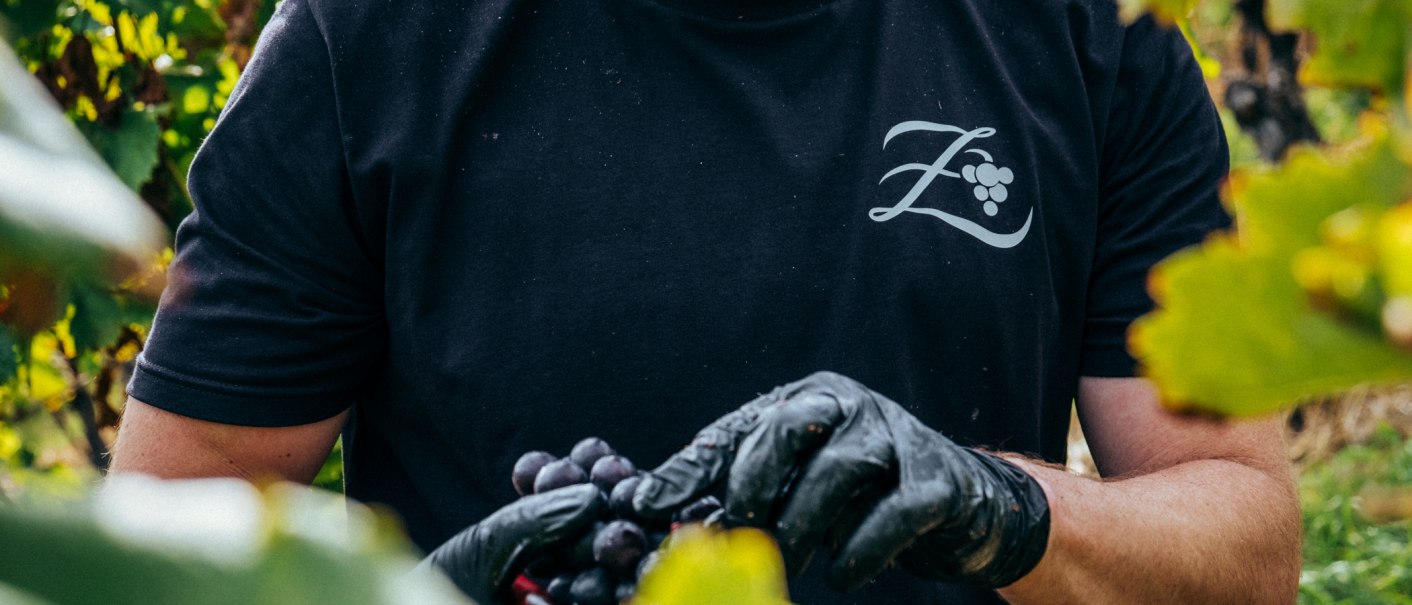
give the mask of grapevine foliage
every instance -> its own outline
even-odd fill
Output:
[[[1412,137],[1406,84],[1412,64],[1408,36],[1412,29],[1412,2],[1389,0],[1325,2],[1318,0],[1270,0],[1268,4],[1238,0],[1241,9],[1262,8],[1272,30],[1301,29],[1310,32],[1312,51],[1297,73],[1301,84],[1364,91],[1375,99],[1361,118],[1358,140],[1340,146],[1275,146],[1275,156],[1284,153],[1282,165],[1243,168],[1233,174],[1225,196],[1238,221],[1238,233],[1219,234],[1199,248],[1180,253],[1157,267],[1151,278],[1151,290],[1160,307],[1135,325],[1129,343],[1170,407],[1223,415],[1248,415],[1268,412],[1313,397],[1335,394],[1361,384],[1386,384],[1412,381],[1412,171]],[[1188,7],[1169,2],[1138,2],[1171,18],[1180,18]],[[1289,131],[1276,138],[1288,142],[1314,138]],[[1300,128],[1299,114],[1280,122]]]
[[[109,170],[171,230],[191,211],[184,177],[198,147],[219,114],[275,5],[267,0],[0,0],[0,34]],[[74,469],[103,468],[120,413],[127,374],[149,326],[171,251],[143,258],[137,266],[114,267],[111,258],[76,264],[54,240],[54,230],[29,228],[0,220],[0,359],[0,466],[15,469],[8,482],[22,489],[26,474],[39,471],[64,475]],[[88,453],[86,461],[54,453],[66,450]],[[77,205],[79,200],[51,199],[50,206]],[[69,447],[55,446],[55,440],[69,440]],[[63,183],[48,183],[62,193]],[[70,150],[58,159],[76,155]]]

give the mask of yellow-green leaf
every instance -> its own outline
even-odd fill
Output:
[[[726,531],[709,530],[694,526],[687,526],[675,532],[657,567],[641,580],[633,605],[716,605],[726,603],[734,605],[784,605],[789,604],[782,559],[772,539],[758,530],[745,528]]]
[[[1372,240],[1379,217],[1405,200],[1412,189],[1412,171],[1398,158],[1383,129],[1369,127],[1366,143],[1338,151],[1295,150],[1281,168],[1234,175],[1230,191],[1241,235],[1222,235],[1165,261],[1154,270],[1150,284],[1159,309],[1134,325],[1130,346],[1170,407],[1223,415],[1249,415],[1269,412],[1310,397],[1333,394],[1361,384],[1412,381],[1412,355],[1392,345],[1376,320],[1384,297]]]
[[[1250,254],[1289,256],[1300,250],[1320,244],[1320,228],[1328,217],[1351,206],[1366,204],[1390,207],[1405,199],[1412,190],[1412,173],[1396,154],[1385,129],[1370,121],[1366,126],[1366,141],[1346,148],[1327,150],[1304,147],[1293,149],[1278,168],[1259,168],[1233,173],[1228,192],[1239,220],[1241,243]]]
[[[1412,380],[1412,357],[1390,346],[1377,332],[1365,330],[1313,308],[1294,279],[1286,257],[1252,255],[1224,236],[1163,262],[1153,274],[1154,292],[1161,309],[1141,319],[1132,332],[1131,347],[1171,408],[1223,415],[1254,415],[1273,411],[1312,396],[1336,393],[1364,383],[1389,383]]]
[[[1384,287],[1390,296],[1412,296],[1412,202],[1407,202],[1386,212],[1379,220],[1376,238],[1376,242]]]
[[[1306,29],[1314,36],[1315,50],[1302,69],[1301,77],[1310,83],[1321,85],[1366,87],[1393,93],[1401,92],[1409,51],[1409,36],[1412,32],[1412,0],[1269,0],[1267,7],[1268,17],[1272,27],[1285,30]]]
[[[1122,18],[1126,21],[1133,21],[1148,13],[1152,14],[1159,20],[1168,24],[1174,24],[1186,17],[1200,0],[1120,0],[1120,10]]]

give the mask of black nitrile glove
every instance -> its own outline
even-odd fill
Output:
[[[791,574],[802,572],[813,552],[832,538],[843,538],[828,576],[829,583],[839,591],[857,588],[894,562],[920,577],[935,580],[970,581],[993,587],[1006,586],[1028,573],[1040,560],[1047,546],[1050,519],[1047,499],[1036,481],[1013,464],[986,453],[961,447],[925,425],[894,402],[845,377],[825,371],[780,388],[749,403],[703,429],[690,445],[653,471],[639,486],[633,505],[644,514],[658,516],[702,494],[724,477],[727,483],[725,508],[728,523],[761,527],[775,532]]]
[[[480,522],[467,528],[437,548],[421,562],[421,567],[434,566],[451,579],[464,593],[483,605],[506,602],[506,587],[529,559],[552,545],[580,535],[589,529],[598,517],[604,504],[598,489],[589,484],[566,487],[541,494],[526,496],[498,510]]]

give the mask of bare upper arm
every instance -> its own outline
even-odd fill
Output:
[[[182,478],[232,476],[249,479],[276,478],[307,483],[314,478],[343,427],[348,412],[315,423],[289,427],[248,427],[209,422],[175,414],[129,398],[113,453],[110,473],[137,472],[165,478]]]
[[[1154,385],[1144,378],[1109,378],[1081,377],[1077,402],[1081,422],[1097,467],[1104,477],[1144,474],[1198,459],[1222,459],[1235,461],[1280,476],[1288,475],[1281,424],[1279,418],[1223,421],[1172,414],[1161,407]]]

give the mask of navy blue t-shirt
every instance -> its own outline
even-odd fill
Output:
[[[515,498],[508,476],[515,457],[535,448],[563,454],[581,437],[599,435],[645,468],[662,461],[709,421],[769,389],[819,370],[835,370],[874,388],[958,442],[1063,460],[1070,405],[1079,376],[1130,376],[1135,368],[1123,345],[1129,322],[1150,308],[1144,277],[1154,262],[1229,223],[1216,195],[1228,163],[1221,127],[1189,48],[1178,33],[1145,20],[1124,28],[1112,0],[285,0],[189,175],[197,211],[180,227],[170,283],[129,392],[140,401],[195,418],[253,426],[301,425],[355,409],[344,435],[348,494],[395,508],[425,550]],[[863,590],[840,597],[808,577],[790,588],[800,603],[980,603],[997,601],[988,589],[922,582],[891,571]]]

